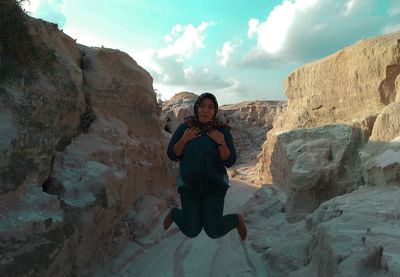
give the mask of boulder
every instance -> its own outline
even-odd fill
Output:
[[[272,177],[277,181],[273,184],[288,195],[285,205],[285,210],[287,219],[290,223],[304,218],[307,214],[313,212],[321,203],[330,199],[336,196],[353,190],[362,184],[361,174],[359,170],[360,164],[358,157],[358,149],[360,142],[359,130],[346,125],[329,125],[320,127],[303,129],[296,129],[278,134],[272,158],[274,162],[271,167]]]

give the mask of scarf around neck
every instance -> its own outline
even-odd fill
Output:
[[[221,128],[229,128],[230,130],[230,126],[227,124],[222,122],[215,117],[209,122],[207,123],[201,123],[196,116],[189,116],[184,118],[184,122],[188,125],[189,128],[196,127],[200,129],[202,134],[208,133],[209,131],[214,130]]]

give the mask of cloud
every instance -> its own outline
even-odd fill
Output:
[[[186,26],[183,26],[179,24],[174,26],[169,34],[165,37],[165,41],[169,44],[164,48],[160,49],[158,53],[159,57],[180,56],[187,58],[189,57],[197,50],[204,47],[203,43],[205,36],[205,32],[208,27],[214,23],[211,22],[202,22],[199,26],[195,27],[190,24]]]
[[[184,64],[183,60],[173,56],[165,57],[160,57],[158,54],[159,50],[151,49],[146,49],[141,51],[128,53],[143,67],[151,74],[155,82],[161,83],[165,85],[186,85],[187,81],[186,83],[184,68]]]
[[[378,16],[374,13],[378,4],[373,0],[286,0],[272,10],[264,21],[253,18],[248,21],[248,37],[255,40],[255,45],[251,50],[244,54],[240,66],[245,67],[272,68],[284,64],[299,64],[321,58],[361,39],[383,33],[385,25],[393,26],[396,20],[387,16]],[[392,4],[391,14],[396,14],[398,5]]]
[[[386,34],[391,33],[396,31],[400,31],[400,24],[390,24],[386,26],[383,29],[383,33]]]
[[[390,6],[388,10],[388,14],[391,16],[395,16],[400,14],[400,4],[398,0],[389,0],[390,4]]]
[[[248,35],[250,38],[254,36],[257,38],[257,45],[258,49],[263,50],[267,53],[273,54],[279,51],[285,41],[289,27],[293,24],[294,17],[296,10],[296,5],[289,1],[284,1],[284,3],[274,8],[269,15],[265,22],[261,22],[257,19],[250,19],[249,24]]]
[[[28,1],[24,1],[22,4],[22,8],[23,6],[24,10],[31,14],[36,10],[38,6],[41,1],[39,0],[30,0]]]
[[[195,68],[191,66],[184,69],[185,79],[187,84],[194,88],[201,90],[216,89],[228,87],[232,86],[234,82],[231,78],[223,78],[215,72],[207,68]]]
[[[63,28],[66,23],[66,17],[63,12],[64,7],[63,0],[31,0],[23,3],[23,8],[30,13],[34,17],[43,19],[50,22],[58,24],[59,28]]]
[[[235,103],[247,100],[249,95],[248,96],[247,86],[243,84],[234,78],[229,78],[225,79],[227,86],[218,88],[212,87],[196,87],[184,85],[168,85],[161,83],[155,82],[154,87],[157,91],[161,93],[161,100],[168,100],[177,93],[183,91],[189,91],[198,94],[208,91],[216,95],[217,98],[220,105],[231,103]]]
[[[206,91],[210,91],[224,96],[221,103],[227,103],[234,98],[234,99],[238,99],[237,95],[241,95],[245,97],[247,90],[237,79],[230,77],[224,77],[209,68],[201,67],[186,66],[184,62],[173,57],[169,57],[161,58],[157,56],[156,52],[149,51],[147,50],[148,54],[151,52],[150,57],[144,58],[144,56],[137,59],[138,63],[149,71],[149,73],[154,77],[154,86],[162,95],[162,99],[164,100],[168,99],[180,91],[190,91],[196,93],[200,93]]]
[[[211,22],[204,22],[196,27],[190,24],[186,26],[179,25],[175,25],[169,34],[164,37],[166,43],[166,47],[158,49],[147,49],[140,51],[129,51],[130,55],[151,74],[154,80],[154,86],[162,95],[163,100],[171,97],[176,93],[180,91],[191,91],[197,93],[209,90],[215,92],[220,91],[229,91],[232,93],[243,93],[245,89],[238,80],[231,77],[223,77],[213,70],[204,66],[196,66],[191,65],[192,59],[188,59],[198,51],[204,47],[204,43],[207,28],[214,24]],[[230,54],[235,46],[230,43],[226,43],[220,54],[228,61]]]
[[[163,85],[176,86],[184,86],[193,90],[199,90],[216,89],[230,87],[236,82],[231,78],[224,78],[218,74],[216,72],[205,67],[199,67],[187,66],[182,60],[178,60],[172,57],[161,58],[153,56],[149,63],[138,62],[148,70],[153,77],[155,83],[162,83]]]
[[[219,59],[218,63],[223,66],[226,66],[229,62],[234,51],[235,47],[230,41],[226,41],[222,47],[222,49],[218,51],[217,52],[217,56]]]

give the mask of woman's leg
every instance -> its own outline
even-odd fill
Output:
[[[239,218],[237,214],[233,214],[223,215],[224,203],[225,194],[212,194],[204,196],[203,203],[203,223],[205,231],[210,238],[217,238],[221,237],[225,235],[233,229],[237,227],[239,223]]]
[[[182,209],[176,208],[172,210],[171,215],[173,220],[178,226],[181,231],[187,236],[192,238],[197,236],[201,231],[203,226],[202,221],[202,199],[197,195],[192,193],[188,193],[183,190],[180,192],[181,202]]]

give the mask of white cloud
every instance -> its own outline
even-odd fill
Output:
[[[373,0],[286,0],[271,11],[264,22],[254,18],[248,20],[248,36],[257,40],[253,48],[244,55],[240,67],[257,67],[270,68],[282,64],[299,64],[323,57],[359,40],[382,33],[383,28],[395,19],[380,17],[373,13],[377,3]],[[394,14],[395,9],[391,8]]]
[[[223,78],[215,72],[207,68],[195,68],[191,66],[184,69],[184,76],[187,84],[194,88],[201,90],[214,89],[228,87],[232,86],[232,79],[228,78]]]
[[[232,42],[224,42],[223,46],[221,50],[216,52],[217,56],[219,59],[218,63],[219,62],[222,66],[226,66],[230,60],[232,55],[234,51],[235,45],[232,44]]]
[[[249,95],[248,96],[247,86],[242,84],[237,80],[233,78],[227,78],[226,81],[229,85],[225,87],[219,88],[212,88],[196,87],[184,85],[168,85],[161,83],[154,82],[154,87],[157,91],[161,93],[161,100],[168,100],[178,92],[187,91],[192,92],[198,94],[208,91],[214,94],[217,98],[220,105],[239,102],[247,100]]]
[[[284,1],[284,3],[274,8],[270,14],[265,22],[260,22],[256,19],[250,19],[249,24],[248,36],[250,37],[257,36],[257,47],[263,50],[268,53],[275,53],[281,49],[288,33],[288,30],[293,21],[296,10],[296,5],[289,1]]]
[[[144,51],[134,53],[130,53],[133,58],[153,76],[155,85],[164,96],[164,91],[159,88],[168,87],[171,89],[175,86],[175,93],[179,91],[179,88],[185,88],[185,90],[193,91],[216,90],[214,89],[231,88],[235,83],[237,88],[238,81],[231,78],[224,78],[209,68],[201,67],[186,66],[184,61],[172,56],[168,57],[159,57],[156,50],[148,49]]]
[[[209,90],[215,92],[220,91],[243,92],[243,88],[238,80],[228,77],[224,77],[216,73],[215,71],[200,65],[195,67],[187,64],[192,61],[187,59],[189,57],[204,46],[205,33],[208,27],[214,23],[210,22],[202,23],[196,27],[192,25],[183,26],[178,24],[174,26],[169,34],[164,37],[168,46],[158,49],[148,49],[140,51],[127,51],[136,61],[152,75],[154,82],[154,88],[158,90],[161,94],[163,100],[168,99],[178,92],[183,91],[190,91],[196,93],[200,93]],[[221,54],[227,59],[229,59],[229,55],[234,48],[233,44],[228,43],[224,50],[221,50]]]
[[[386,26],[383,29],[383,33],[386,34],[391,33],[396,31],[400,31],[400,24],[390,24]]]
[[[390,6],[388,12],[389,15],[391,16],[395,16],[400,14],[400,4],[398,0],[389,0]]]
[[[37,8],[39,4],[40,0],[31,0],[23,2],[22,7],[28,12],[32,14]]]
[[[174,26],[171,32],[165,38],[165,42],[169,43],[166,47],[159,50],[158,54],[161,58],[171,56],[181,56],[187,58],[191,56],[193,52],[199,49],[204,47],[203,43],[205,36],[205,32],[208,27],[213,23],[209,22],[202,22],[199,26],[195,27],[190,24],[186,26],[178,25]]]
[[[58,24],[59,28],[63,28],[66,23],[66,18],[64,14],[64,5],[63,0],[29,0],[23,4],[23,8],[30,13],[34,17],[43,19],[50,22]]]
[[[358,0],[348,0],[350,1],[346,1],[348,2],[344,4],[343,9],[343,15],[348,16],[346,15],[350,15],[352,10],[355,6],[357,4]]]
[[[233,78],[229,78],[228,81],[230,82],[230,86],[219,89],[216,89],[214,92],[218,99],[219,104],[221,105],[225,104],[229,104],[241,102],[248,100],[249,95],[248,92],[247,86],[238,81],[237,79]]]
[[[393,8],[389,9],[388,13],[390,16],[394,16],[400,14],[400,7],[391,7]]]

